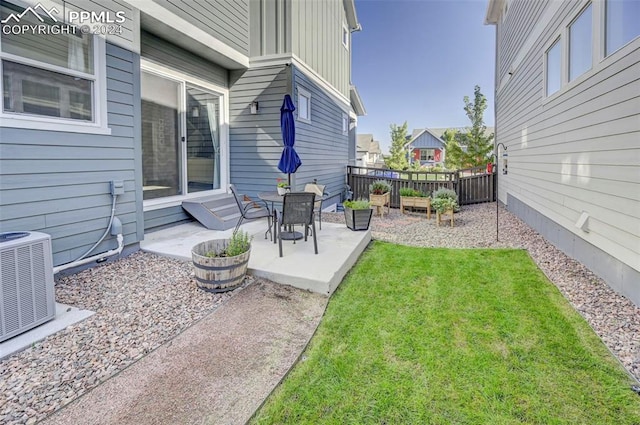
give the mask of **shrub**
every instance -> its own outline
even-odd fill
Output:
[[[369,187],[370,193],[378,195],[383,194],[384,194],[391,191],[391,186],[387,181],[383,180],[375,180]]]
[[[428,194],[425,193],[412,188],[404,187],[399,190],[400,196],[409,197],[428,197]]]
[[[431,206],[438,212],[442,214],[448,210],[453,210],[455,211],[458,207],[457,201],[448,197],[442,197],[438,198],[433,198],[431,202]]]
[[[250,249],[252,237],[246,232],[239,230],[232,235],[228,242],[223,248],[223,249],[217,252],[215,251],[210,251],[205,254],[206,257],[231,257],[239,255],[246,252]]]
[[[449,198],[453,200],[457,203],[458,201],[458,197],[455,191],[451,189],[449,189],[445,187],[440,187],[434,191],[432,195],[433,199],[444,198]]]
[[[370,202],[365,200],[357,200],[353,201],[344,201],[343,206],[354,210],[358,210],[369,209],[370,207]]]

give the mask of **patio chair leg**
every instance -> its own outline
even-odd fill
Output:
[[[233,233],[236,234],[243,220],[243,217],[242,216],[239,218]]]
[[[277,232],[278,234],[279,252],[279,256],[281,257],[283,256],[282,247],[282,229],[278,223],[278,228]]]
[[[313,237],[315,254],[318,254],[317,240],[316,236],[315,221],[312,221],[312,225]]]

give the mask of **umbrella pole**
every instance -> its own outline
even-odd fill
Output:
[[[288,185],[290,189],[291,187],[291,175],[292,174],[288,173]]]

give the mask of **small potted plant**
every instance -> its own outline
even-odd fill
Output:
[[[369,228],[371,218],[373,210],[372,211],[370,202],[365,200],[357,200],[353,201],[345,201],[343,204],[344,208],[345,220],[347,227],[353,231],[366,230]]]
[[[439,225],[442,219],[442,215],[447,214],[450,216],[451,227],[454,227],[454,212],[459,211],[458,199],[457,194],[453,190],[445,188],[439,188],[433,192],[432,197],[431,204],[436,211],[436,215],[437,225]]]
[[[278,178],[277,181],[277,190],[278,194],[282,196],[283,195],[288,192],[290,188],[288,184],[284,179]]]
[[[232,290],[241,285],[246,273],[251,250],[251,236],[246,232],[239,230],[233,234],[230,239],[220,239],[205,241],[194,246],[192,250],[192,258],[195,271],[196,285],[207,292],[224,292]]]
[[[404,207],[410,207],[425,208],[427,217],[429,220],[431,217],[431,198],[427,194],[412,188],[405,187],[400,189],[400,205],[401,213],[405,214]]]
[[[390,203],[391,185],[387,181],[383,180],[375,180],[369,187],[369,199],[371,206],[375,206],[377,210],[378,215],[384,216],[384,206],[387,205],[387,213],[389,213]]]

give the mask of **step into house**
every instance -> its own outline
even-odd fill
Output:
[[[241,216],[234,198],[232,194],[220,194],[210,196],[190,199],[182,202],[182,208],[186,211],[199,222],[208,229],[213,230],[226,230],[235,227]]]

